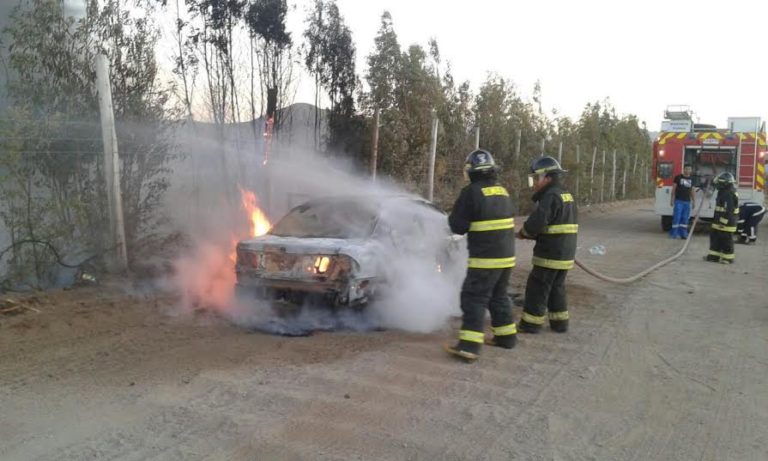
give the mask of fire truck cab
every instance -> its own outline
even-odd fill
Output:
[[[766,177],[766,127],[759,117],[732,117],[727,119],[727,128],[721,129],[713,125],[694,123],[693,114],[689,106],[669,106],[665,112],[661,131],[653,144],[653,158],[652,171],[656,182],[655,211],[661,218],[662,229],[667,231],[671,228],[673,209],[670,203],[674,177],[682,173],[685,165],[691,165],[697,207],[704,200],[700,213],[700,219],[712,219],[714,212],[716,195],[712,186],[712,179],[720,173],[731,172],[737,180],[737,189],[740,203],[749,202],[765,203],[764,189]]]

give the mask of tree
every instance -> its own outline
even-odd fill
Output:
[[[195,82],[198,70],[199,60],[195,53],[195,49],[192,38],[185,31],[190,28],[189,21],[182,19],[180,0],[175,0],[175,11],[176,15],[174,32],[173,34],[176,48],[173,57],[173,73],[181,79],[183,93],[181,97],[189,120],[193,120],[194,116],[192,106],[194,92]]]
[[[56,261],[60,255],[83,259],[87,256],[100,256],[105,250],[105,202],[101,140],[99,136],[98,107],[94,82],[93,56],[100,51],[92,37],[99,36],[109,39],[109,55],[113,70],[111,76],[123,173],[121,183],[126,208],[128,243],[132,256],[140,257],[138,250],[155,251],[157,247],[149,247],[146,240],[156,234],[153,224],[158,217],[158,205],[167,184],[165,166],[171,157],[170,145],[165,135],[168,89],[159,87],[153,49],[157,30],[148,19],[131,21],[120,2],[112,2],[100,12],[91,1],[86,18],[76,21],[64,15],[60,2],[53,0],[28,0],[14,10],[12,23],[4,32],[9,73],[8,92],[12,106],[8,112],[11,117],[2,121],[0,128],[6,135],[0,147],[0,168],[5,176],[0,183],[0,217],[11,232],[14,242],[36,242],[12,247],[11,269],[18,283],[44,286],[56,280]],[[53,255],[51,248],[60,250]]]
[[[322,85],[328,91],[331,105],[329,128],[330,138],[329,143],[332,149],[338,149],[347,150],[346,141],[357,128],[354,118],[355,107],[354,95],[357,85],[357,77],[355,73],[355,55],[356,51],[351,32],[340,13],[336,2],[332,0],[326,4],[327,12],[327,26],[325,30],[324,46],[321,50],[321,60],[323,64],[324,74],[321,78]]]
[[[326,1],[316,0],[307,20],[307,28],[304,34],[306,45],[305,65],[315,79],[316,90],[315,101],[315,126],[316,148],[321,146],[320,132],[321,122],[319,118],[320,95],[319,91],[321,87],[327,91],[330,101],[329,139],[328,144],[335,150],[348,150],[349,146],[347,141],[355,138],[356,123],[354,119],[355,111],[354,94],[357,87],[357,77],[355,73],[355,47],[349,27],[345,24],[335,0]]]
[[[393,27],[391,14],[387,10],[382,14],[380,28],[374,40],[374,52],[367,57],[368,71],[365,77],[370,88],[370,106],[376,107],[382,111],[386,111],[394,106],[395,102],[394,90],[396,85],[396,76],[399,69],[401,56],[399,43]]]
[[[365,77],[370,90],[365,96],[365,106],[369,115],[378,110],[380,114],[379,152],[378,161],[384,173],[394,173],[397,158],[402,157],[406,150],[403,137],[399,135],[403,132],[402,118],[396,109],[396,96],[397,78],[401,68],[401,61],[402,57],[398,40],[393,27],[392,18],[389,12],[385,11],[382,15],[380,28],[374,40],[374,52],[367,57],[368,68]]]
[[[282,122],[282,115],[275,109],[284,107],[289,99],[288,90],[292,82],[292,39],[286,28],[286,17],[288,9],[286,0],[256,0],[249,5],[245,20],[252,37],[257,40],[256,55],[258,59],[260,79],[262,90],[262,102],[266,93],[267,100],[267,117],[274,117],[275,130],[279,130]]]
[[[401,57],[401,67],[396,79],[397,83],[395,91],[396,97],[395,101],[396,105],[395,111],[400,117],[400,130],[398,135],[402,138],[402,150],[393,152],[393,160],[397,162],[399,175],[410,185],[423,184],[427,168],[426,160],[429,153],[432,114],[432,110],[439,106],[442,95],[442,89],[435,70],[427,61],[427,53],[420,45],[411,45]]]
[[[326,9],[324,0],[315,0],[314,7],[310,12],[306,21],[307,27],[304,33],[304,37],[306,42],[306,51],[304,63],[309,73],[313,76],[315,85],[314,116],[314,140],[316,149],[320,149],[320,145],[321,141],[320,136],[321,119],[320,110],[320,99],[321,77],[325,71],[321,55],[323,50],[326,46],[325,44],[327,24],[324,18]]]
[[[245,0],[187,0],[190,14],[200,19],[202,28],[192,29],[190,38],[191,43],[197,46],[203,60],[207,80],[208,102],[213,121],[221,126],[229,120],[233,122],[239,121],[239,103],[237,98],[236,81],[233,53],[233,34],[239,20],[244,16]]]
[[[121,157],[121,184],[124,208],[125,228],[129,254],[134,258],[145,256],[140,250],[148,247],[155,248],[150,242],[158,238],[155,229],[161,218],[156,212],[169,185],[167,177],[167,165],[173,156],[170,130],[172,125],[171,119],[178,118],[179,111],[169,105],[170,88],[160,86],[159,71],[155,54],[155,45],[160,37],[159,31],[147,17],[133,19],[119,2],[111,2],[102,10],[99,19],[102,35],[102,43],[110,43],[109,51],[111,74],[112,96],[119,148],[124,153]]]
[[[437,108],[437,113],[440,123],[441,129],[439,133],[436,166],[436,177],[441,178],[442,182],[437,184],[436,191],[436,199],[438,203],[449,204],[455,199],[454,194],[463,185],[461,171],[466,154],[470,152],[474,144],[473,138],[470,134],[473,123],[473,115],[472,110],[473,96],[468,82],[463,82],[457,87],[449,66],[442,73],[442,94],[441,103]]]

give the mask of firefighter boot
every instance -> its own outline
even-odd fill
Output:
[[[518,330],[520,333],[535,334],[540,333],[542,329],[542,325],[533,324],[528,322],[522,319],[518,324]]]
[[[550,327],[552,331],[559,333],[566,333],[568,330],[569,324],[569,320],[550,320]]]
[[[510,334],[512,335],[496,336],[485,340],[485,344],[490,346],[499,347],[505,349],[511,349],[516,346],[517,338],[517,334]]]
[[[569,321],[569,311],[563,311],[561,312],[549,312],[549,322],[551,330],[558,333],[564,333],[568,331]]]
[[[464,360],[470,362],[477,360],[479,358],[481,343],[459,340],[455,346],[447,345],[449,344],[444,345],[444,350],[450,354],[456,357]]]
[[[545,321],[546,317],[534,315],[524,311],[518,324],[518,331],[522,333],[535,334],[541,331]]]

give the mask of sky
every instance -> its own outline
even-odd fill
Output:
[[[525,96],[530,96],[537,79],[541,81],[545,108],[557,108],[561,114],[577,118],[587,102],[609,98],[620,113],[635,113],[654,131],[658,130],[667,104],[689,104],[701,121],[725,127],[728,116],[759,116],[768,120],[768,63],[766,57],[768,38],[768,0],[695,1],[691,0],[472,0],[337,0],[341,11],[353,33],[358,55],[358,74],[364,74],[365,57],[371,52],[382,12],[389,9],[402,47],[417,43],[426,47],[430,36],[437,39],[443,59],[450,61],[456,80],[469,80],[476,89],[491,71],[512,79]],[[297,38],[302,34],[304,12],[311,0],[297,0],[289,25]],[[304,102],[313,102],[313,91],[308,87],[300,89],[298,96]]]
[[[514,81],[524,97],[530,97],[535,81],[541,81],[545,109],[575,118],[579,116],[586,103],[609,98],[620,114],[634,113],[648,124],[649,131],[658,131],[666,105],[689,104],[700,121],[724,127],[729,116],[758,116],[768,120],[768,65],[766,58],[768,39],[768,0],[642,0],[472,0],[337,0],[341,12],[352,31],[357,48],[358,75],[364,75],[366,58],[372,51],[382,11],[389,10],[402,47],[417,43],[425,47],[431,37],[437,38],[444,61],[449,61],[457,81],[469,80],[476,90],[491,71]],[[296,43],[301,41],[307,12],[313,0],[289,0],[288,26]],[[297,90],[296,102],[314,102],[314,87],[310,78],[304,75]],[[7,5],[16,0],[0,0],[0,6]],[[74,7],[83,0],[66,0]]]

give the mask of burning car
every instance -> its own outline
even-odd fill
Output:
[[[239,299],[244,300],[259,298],[285,301],[295,305],[302,305],[309,300],[335,307],[363,308],[379,291],[391,288],[392,261],[402,257],[430,265],[437,272],[458,265],[465,247],[461,238],[451,234],[445,214],[428,201],[412,196],[388,195],[384,196],[348,196],[323,198],[309,201],[292,209],[266,235],[238,242],[236,261],[236,292]]]

